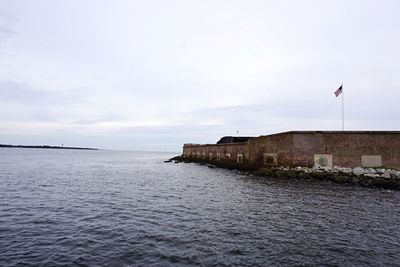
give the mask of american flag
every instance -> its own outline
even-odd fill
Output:
[[[343,91],[343,85],[341,85],[334,93],[337,98]]]

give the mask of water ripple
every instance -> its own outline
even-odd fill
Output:
[[[345,186],[319,181],[284,180],[244,175],[240,173],[190,164],[164,164],[163,160],[171,155],[165,154],[104,151],[51,151],[31,149],[0,149],[0,266],[227,266],[264,266],[271,265],[294,266],[324,265],[343,266],[400,266],[400,192],[396,191]]]

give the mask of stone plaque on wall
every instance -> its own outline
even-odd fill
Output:
[[[332,168],[333,165],[332,160],[332,155],[330,154],[314,154],[314,165],[316,166],[328,168]]]
[[[277,166],[277,153],[263,153],[263,161],[264,165],[269,166]]]
[[[382,165],[382,156],[380,155],[362,155],[361,159],[361,163],[362,167],[381,167]]]

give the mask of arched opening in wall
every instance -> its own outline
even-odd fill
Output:
[[[231,159],[231,154],[230,153],[226,153],[225,156],[226,159],[229,160]]]
[[[209,160],[212,160],[213,158],[213,153],[209,153]]]
[[[317,166],[327,168],[332,168],[333,166],[332,159],[332,155],[330,154],[314,154],[314,165]]]
[[[277,166],[277,153],[263,153],[263,164],[266,166]]]
[[[237,154],[237,163],[243,163],[243,154]]]
[[[220,153],[216,153],[216,157],[217,161],[220,161],[221,160],[221,156]]]
[[[204,152],[202,152],[202,158],[205,159],[206,157],[206,153]]]

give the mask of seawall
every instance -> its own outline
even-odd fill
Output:
[[[245,142],[218,144],[185,144],[183,147],[183,155],[186,160],[191,161],[205,161],[218,165],[233,165],[239,169],[258,169],[262,167],[277,167],[282,166],[295,167],[299,166],[304,167],[309,167],[318,166],[330,168],[334,166],[349,167],[373,167],[377,168],[382,167],[389,168],[400,169],[400,131],[293,131],[257,137],[252,138]]]
[[[251,138],[244,142],[212,144],[185,144],[183,148],[182,161],[187,162],[195,162],[224,168],[255,172],[258,174],[276,177],[330,180],[337,182],[350,183],[371,186],[400,189],[400,160],[400,131],[292,131],[287,132]]]

